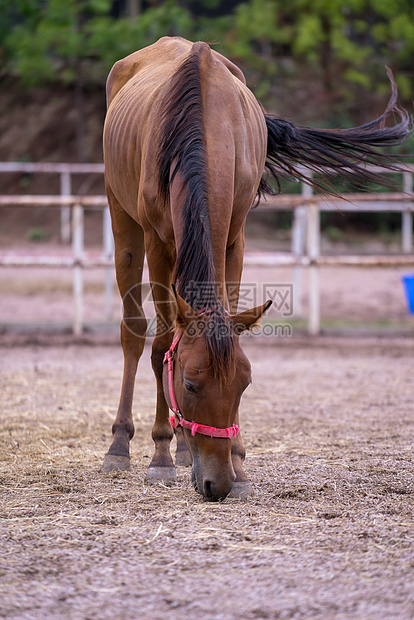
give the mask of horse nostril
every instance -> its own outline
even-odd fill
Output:
[[[212,484],[210,481],[205,481],[204,485],[205,493],[206,497],[209,498],[209,499],[213,497]]]

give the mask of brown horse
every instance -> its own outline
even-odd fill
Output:
[[[143,351],[147,322],[142,312],[141,284],[143,261],[146,253],[157,316],[157,331],[152,348],[152,364],[157,382],[156,417],[152,433],[156,449],[148,470],[148,479],[168,481],[175,478],[175,467],[170,452],[173,427],[177,427],[177,460],[185,461],[185,445],[191,452],[194,487],[209,500],[223,499],[231,492],[238,497],[246,495],[250,487],[242,466],[245,452],[238,427],[239,400],[251,379],[251,368],[238,340],[241,333],[253,326],[271,302],[237,315],[238,293],[243,261],[245,219],[257,195],[271,190],[262,176],[265,170],[275,177],[284,172],[301,178],[296,163],[318,170],[333,169],[365,179],[376,176],[365,172],[362,163],[369,161],[393,167],[388,158],[373,151],[372,147],[398,143],[410,133],[410,119],[405,111],[396,107],[396,89],[392,80],[392,96],[385,114],[366,126],[347,130],[328,131],[297,127],[286,120],[265,115],[236,66],[202,42],[193,44],[183,39],[165,37],[149,47],[133,54],[115,64],[106,83],[108,108],[104,132],[105,178],[114,234],[117,282],[124,304],[121,338],[124,354],[124,375],[118,412],[113,427],[113,442],[104,460],[103,471],[130,468],[129,443],[134,433],[131,409],[137,364]],[[402,121],[393,127],[384,127],[387,115],[396,111]],[[174,415],[169,422],[168,408],[172,407]]]

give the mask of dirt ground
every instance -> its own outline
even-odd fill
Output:
[[[132,443],[132,464],[130,473],[100,474],[99,469],[108,446],[121,383],[122,354],[118,339],[120,300],[114,291],[112,324],[77,341],[61,329],[70,326],[73,312],[71,271],[7,269],[0,270],[0,598],[0,618],[25,620],[188,619],[244,619],[407,620],[414,618],[414,392],[412,376],[414,348],[414,317],[407,312],[401,281],[402,269],[320,269],[322,326],[326,335],[312,339],[305,335],[308,282],[304,271],[302,285],[302,312],[277,298],[266,320],[269,327],[288,325],[293,331],[244,338],[244,345],[253,367],[253,382],[244,396],[241,408],[242,430],[247,450],[246,467],[254,493],[246,502],[229,499],[219,504],[206,503],[192,488],[188,468],[178,468],[178,481],[171,486],[146,484],[145,475],[152,453],[151,431],[155,402],[155,386],[149,360],[150,346],[146,347],[138,374],[134,411],[136,435]],[[267,299],[266,287],[278,285],[284,295],[295,280],[292,269],[247,267],[244,273],[242,293],[247,306]],[[104,320],[103,271],[85,272],[85,320],[89,329]],[[21,331],[22,322],[33,329]]]
[[[122,356],[119,346],[2,346],[0,359],[1,441],[0,486],[0,617],[10,619],[123,619],[234,618],[409,619],[414,617],[414,493],[413,450],[414,438],[413,341],[409,339],[281,338],[277,340],[245,338],[245,349],[253,365],[253,381],[242,401],[242,430],[248,453],[246,466],[255,494],[246,501],[228,500],[217,504],[206,503],[191,487],[189,469],[179,468],[177,483],[170,487],[145,484],[145,474],[152,451],[151,428],[156,395],[147,346],[140,366],[134,409],[136,435],[132,443],[132,472],[102,475],[98,470],[110,441],[110,428],[120,388]]]
[[[112,307],[113,323],[95,338],[87,336],[76,343],[69,333],[73,312],[70,271],[0,269],[0,617],[12,620],[235,619],[408,620],[414,618],[414,557],[413,388],[414,318],[407,313],[401,282],[402,270],[321,269],[321,315],[325,333],[352,328],[353,338],[325,336],[313,340],[303,336],[308,298],[306,274],[303,280],[303,311],[272,308],[269,322],[292,325],[293,336],[247,338],[244,346],[253,366],[253,381],[242,402],[242,431],[247,450],[246,468],[255,492],[245,503],[230,499],[218,504],[207,503],[192,489],[189,470],[180,467],[175,485],[147,485],[144,478],[152,452],[151,430],[155,401],[155,388],[147,346],[139,370],[134,408],[136,435],[132,444],[132,465],[130,473],[100,474],[99,469],[110,442],[110,428],[116,409],[122,374],[122,355],[118,340],[120,302],[115,291]],[[76,161],[72,98],[12,92],[2,101],[7,113],[0,116],[2,159]],[[58,237],[58,219],[50,220],[43,209],[28,212],[21,208],[1,222],[0,250],[41,253],[46,250],[35,239],[49,240],[48,253],[68,251],[51,246]],[[243,276],[248,300],[262,302],[265,286],[293,284],[292,269],[268,269],[261,272],[249,267]],[[104,321],[103,272],[85,272],[85,320],[89,328]],[[88,98],[86,155],[92,161],[99,161],[104,100],[101,93]],[[45,193],[33,175],[18,175],[2,176],[3,192]],[[73,193],[102,193],[102,180],[74,179]],[[98,233],[86,216],[86,242],[101,243],[101,224]],[[59,194],[59,178],[55,176],[46,190]],[[295,101],[299,111],[313,108],[303,104],[306,94]],[[27,132],[26,117],[37,118]],[[51,131],[51,117],[56,119],[57,132]],[[24,241],[11,232],[19,229]],[[354,338],[360,328],[364,337]]]

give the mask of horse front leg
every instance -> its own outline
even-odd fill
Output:
[[[246,499],[251,493],[251,486],[248,478],[244,470],[243,465],[246,455],[246,451],[241,436],[241,432],[236,437],[231,440],[231,457],[233,466],[236,476],[236,478],[229,496],[230,497],[241,499]],[[240,427],[239,418],[239,413],[237,413],[235,423]]]
[[[108,472],[115,470],[128,470],[130,466],[130,441],[134,434],[134,426],[132,416],[132,407],[135,379],[138,363],[144,348],[147,323],[142,310],[142,271],[145,252],[144,247],[144,237],[142,228],[123,211],[118,206],[114,198],[110,202],[115,242],[115,263],[118,287],[123,301],[123,319],[121,325],[121,339],[124,357],[124,367],[121,394],[117,414],[112,427],[113,440],[108,452],[105,456],[101,471]]]
[[[163,383],[163,361],[165,353],[170,347],[172,340],[172,333],[175,315],[175,304],[172,297],[171,284],[173,265],[173,259],[163,245],[161,241],[154,233],[154,237],[147,244],[147,258],[151,282],[153,298],[157,316],[157,330],[152,347],[151,361],[157,385],[157,399],[155,420],[152,431],[152,436],[155,447],[154,454],[148,469],[147,477],[148,481],[160,481],[169,482],[176,479],[176,469],[171,454],[170,447],[171,441],[174,435],[172,427],[169,421],[169,409],[164,396]]]
[[[244,250],[244,231],[242,231],[234,243],[228,249],[226,255],[226,276],[227,292],[231,314],[237,314],[237,309],[239,296],[240,282],[242,274]],[[241,499],[247,498],[251,492],[251,486],[243,468],[246,453],[240,432],[236,437],[231,440],[231,456],[236,478],[229,496]],[[237,412],[235,423],[239,426],[239,412]]]
[[[175,458],[176,466],[190,467],[192,464],[192,457],[187,445],[182,429],[179,427],[174,430],[176,438],[177,444]]]

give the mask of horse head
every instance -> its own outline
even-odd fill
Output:
[[[192,459],[192,477],[195,488],[210,501],[224,499],[232,489],[236,476],[232,461],[231,440],[238,436],[238,410],[241,396],[251,381],[251,366],[240,345],[239,336],[254,325],[269,306],[271,302],[237,315],[230,316],[222,308],[197,312],[177,294],[177,330],[171,349],[166,353],[163,377],[164,395],[174,414],[170,420],[174,426],[181,425]]]

